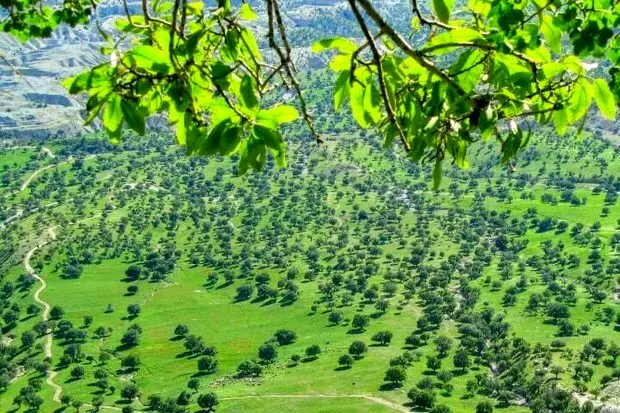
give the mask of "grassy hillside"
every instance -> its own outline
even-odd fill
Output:
[[[346,131],[350,125],[333,126],[324,147],[293,143],[288,167],[237,178],[234,160],[187,158],[163,136],[147,140],[132,139],[115,148],[91,139],[56,144],[64,149],[54,159],[40,157],[28,162],[10,152],[0,153],[5,183],[0,189],[5,218],[21,208],[23,216],[2,231],[15,250],[5,261],[0,307],[4,340],[0,371],[10,384],[0,383],[1,411],[23,411],[15,399],[24,388],[42,396],[41,412],[60,408],[44,379],[46,370],[54,370],[63,394],[88,404],[100,395],[104,406],[146,409],[154,394],[177,401],[175,409],[197,411],[197,395],[214,391],[220,399],[218,411],[365,411],[424,410],[425,406],[407,395],[412,388],[422,388],[455,412],[473,411],[486,399],[500,411],[521,412],[556,399],[575,409],[565,390],[596,394],[620,377],[612,343],[620,343],[617,284],[620,273],[620,209],[616,201],[620,186],[619,148],[597,138],[557,138],[541,132],[511,167],[498,164],[495,150],[480,142],[470,156],[470,170],[448,169],[439,192],[429,190],[430,171],[414,165],[396,153],[380,149],[373,136]],[[31,263],[48,285],[39,298],[63,310],[53,325],[41,326],[41,312],[31,308],[37,284],[26,272],[20,258],[36,244],[50,238],[48,228],[53,227],[57,237],[35,252]],[[350,367],[338,365],[354,340],[366,343],[368,351]],[[252,359],[263,373],[244,378],[237,366]],[[272,338],[279,329],[293,330],[296,340],[280,346]],[[44,361],[45,328],[53,328],[52,359]],[[258,350],[267,341],[278,353],[273,361],[260,360]],[[383,379],[391,365],[407,376],[395,382]],[[140,327],[137,343],[121,343],[134,324]],[[122,367],[121,361],[131,354],[140,358],[138,368]],[[372,338],[382,330],[392,333],[390,344],[380,344]],[[198,371],[199,359],[218,362],[214,371]],[[40,172],[22,192],[19,187],[40,167],[55,165]],[[123,389],[136,385],[139,397],[122,397]],[[188,334],[200,338],[198,347],[187,348]],[[321,347],[317,357],[305,356],[312,344]],[[457,353],[470,362],[464,369],[454,361]],[[129,318],[127,307],[137,304],[140,314]],[[190,330],[183,337],[174,333],[180,323]],[[364,328],[354,327],[354,318],[368,320]],[[198,390],[187,389],[191,379],[198,379]]]

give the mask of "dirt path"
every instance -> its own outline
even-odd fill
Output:
[[[43,306],[42,319],[44,321],[48,321],[51,307],[48,303],[40,298],[40,294],[46,289],[47,285],[46,281],[38,275],[30,263],[31,258],[36,251],[48,243],[56,237],[55,228],[51,226],[47,231],[50,238],[36,246],[27,252],[23,261],[26,271],[41,284],[34,294],[34,300]],[[53,381],[57,374],[58,373],[50,369],[45,382],[54,389],[53,401],[60,403],[60,397],[63,389]],[[50,330],[45,337],[44,353],[46,358],[52,359],[52,346],[53,334]]]
[[[71,156],[64,161],[42,167],[37,170],[27,178],[27,180],[20,186],[20,191],[24,191],[28,186],[32,180],[38,176],[39,174],[48,169],[72,162],[75,159]],[[42,150],[46,152],[51,158],[55,158],[55,155],[49,149],[44,147]],[[89,154],[82,159],[86,160],[91,159],[102,154]]]
[[[270,394],[266,394],[262,395],[252,395],[221,397],[220,400],[232,400],[250,398],[278,398],[291,399],[295,398],[310,399],[317,398],[315,399],[330,398],[349,398],[362,399],[388,407],[394,410],[406,413],[415,413],[407,407],[390,401],[385,399],[373,396],[361,394]]]
[[[54,167],[58,165],[56,164],[52,164],[43,167],[37,170],[26,179],[22,184],[20,188],[20,191],[24,191],[28,186],[32,180],[38,176],[41,173],[46,170]]]

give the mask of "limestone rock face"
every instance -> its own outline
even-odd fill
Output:
[[[49,39],[37,39],[23,44],[6,34],[0,34],[0,48],[3,58],[0,62],[0,134],[4,137],[27,137],[42,138],[62,134],[74,135],[85,132],[80,114],[83,103],[70,96],[61,85],[60,81],[100,62],[102,58],[98,51],[99,36],[89,27],[72,29],[63,27],[55,32]]]

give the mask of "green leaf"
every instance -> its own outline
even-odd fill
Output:
[[[242,176],[247,172],[248,166],[248,146],[249,140],[245,140],[242,145],[242,149],[241,149],[239,157],[238,166],[239,175]]]
[[[478,84],[483,72],[484,66],[481,62],[485,56],[485,54],[477,49],[473,49],[461,54],[457,62],[449,68],[451,73],[461,73],[456,76],[459,85],[466,91],[472,91]]]
[[[545,79],[551,79],[558,75],[563,73],[567,70],[566,66],[561,63],[557,62],[549,62],[551,63],[546,63],[542,65],[542,72]]]
[[[381,100],[380,93],[377,87],[374,82],[372,82],[367,84],[364,93],[363,103],[365,111],[365,115],[367,119],[369,124],[376,125],[380,121],[382,116],[381,105]]]
[[[449,21],[450,17],[454,4],[454,0],[433,0],[432,3],[434,13],[436,14],[440,21],[446,23]]]
[[[552,115],[552,120],[557,131],[560,136],[563,136],[566,132],[568,124],[568,115],[566,110],[562,109],[562,110],[555,111]]]
[[[257,118],[257,122],[266,121],[268,122],[273,121],[277,127],[278,123],[279,124],[292,122],[298,119],[299,114],[296,108],[292,106],[288,105],[278,105],[268,109],[259,111]]]
[[[218,149],[219,147],[219,153],[226,156],[234,153],[237,149],[241,141],[242,135],[242,128],[237,124],[231,122],[230,125],[221,133]]]
[[[201,29],[189,35],[185,41],[184,48],[185,46],[185,56],[187,59],[191,58],[196,51],[197,46],[202,39],[209,31],[205,29]]]
[[[540,29],[542,33],[543,37],[553,52],[560,54],[562,50],[561,37],[562,33],[560,29],[554,25],[552,16],[544,14],[542,17],[542,20]]]
[[[432,174],[433,181],[433,185],[434,191],[438,189],[440,185],[442,176],[442,162],[438,157],[435,161],[435,162]]]
[[[235,151],[241,141],[242,133],[242,128],[236,123],[229,118],[227,118],[214,126],[198,149],[200,154],[205,155],[212,155],[218,152],[223,155],[229,155]]]
[[[357,50],[358,46],[352,41],[348,39],[340,37],[333,38],[323,39],[312,44],[312,52],[318,53],[327,50],[334,49],[344,54],[351,54]]]
[[[251,76],[246,74],[243,78],[241,82],[240,89],[240,101],[242,105],[246,108],[252,113],[256,113],[259,107],[259,101],[257,96],[257,92],[255,86],[254,81]]]
[[[204,8],[204,4],[201,0],[196,2],[189,3],[188,2],[187,7],[189,11],[193,12],[193,14],[200,14],[203,12]]]
[[[261,142],[274,151],[276,162],[278,166],[286,166],[285,155],[285,146],[284,141],[280,133],[275,129],[270,128],[257,124],[253,126],[253,132],[258,142]]]
[[[258,44],[254,35],[252,31],[246,28],[241,28],[241,39],[243,44],[247,47],[248,51],[258,62],[262,62],[262,56]],[[253,65],[253,60],[252,63]]]
[[[89,71],[80,74],[74,77],[69,78],[62,81],[63,86],[67,88],[70,94],[76,94],[81,92],[87,90],[110,86],[112,85],[110,78],[106,72],[109,66],[106,63],[95,67]]]
[[[334,107],[337,113],[339,111],[342,105],[349,96],[350,94],[350,71],[345,69],[339,76],[335,83],[334,92]]]
[[[107,92],[101,92],[94,94],[87,99],[86,108],[88,114],[84,124],[84,126],[88,126],[98,117],[101,110],[104,104],[107,100],[111,94],[111,90]]]
[[[497,122],[498,118],[497,112],[494,110],[493,106],[489,104],[486,108],[477,108],[477,110],[480,110],[479,124],[479,128],[481,133],[484,138],[488,138],[492,132],[494,127]]]
[[[180,116],[176,123],[176,135],[177,141],[179,145],[186,145],[187,141],[187,136],[188,132],[187,127],[187,115],[184,111]]]
[[[453,43],[472,42],[483,40],[484,38],[480,32],[466,28],[460,28],[448,31],[447,31],[433,37],[426,45],[425,49],[438,48],[432,53],[437,54],[443,54],[448,53],[456,49],[456,47],[442,47],[440,46]]]
[[[592,97],[590,84],[583,78],[575,84],[571,98],[569,103],[571,111],[569,121],[573,123],[585,116],[591,104]]]
[[[594,99],[602,114],[606,116],[609,119],[614,120],[616,115],[616,110],[615,99],[607,83],[604,79],[598,78],[593,81],[593,86],[592,90]]]
[[[167,75],[173,70],[170,63],[170,59],[167,52],[153,46],[145,45],[141,45],[131,50],[130,56],[138,67],[144,69],[152,71],[156,73]]]
[[[225,47],[220,47],[220,53],[222,56],[226,55],[226,57],[232,61],[237,60],[239,43],[239,36],[237,32],[232,30],[228,30],[225,35]]]
[[[239,9],[239,15],[238,15],[240,19],[245,20],[252,21],[256,19],[257,17],[256,13],[252,10],[251,6],[247,3],[243,3]]]
[[[488,0],[469,0],[468,3],[469,8],[475,13],[485,16],[490,12],[492,5],[492,3]]]
[[[185,92],[184,87],[180,82],[178,82],[171,85],[168,91],[168,97],[166,100],[168,107],[168,120],[170,124],[176,123],[184,114],[186,110],[189,105],[189,98],[187,93]]]
[[[360,127],[364,128],[368,128],[368,122],[365,115],[364,104],[364,94],[365,88],[356,82],[352,85],[350,93],[351,99],[350,99],[352,114],[354,118],[358,123]]]
[[[142,137],[145,133],[145,118],[139,111],[137,102],[133,102],[123,99],[121,102],[121,107],[125,120],[130,128],[137,132]]]
[[[248,139],[247,146],[247,162],[255,171],[259,171],[263,168],[266,161],[266,146],[262,143],[254,139]]]
[[[109,137],[114,140],[119,140],[123,122],[123,114],[121,106],[121,97],[113,93],[107,101],[102,118],[103,124]]]

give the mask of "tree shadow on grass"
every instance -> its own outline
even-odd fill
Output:
[[[379,388],[380,391],[391,391],[403,386],[400,386],[394,383],[389,383],[389,382],[387,383],[383,383]]]
[[[121,344],[115,348],[115,350],[120,352],[125,351],[131,349],[135,347],[135,345],[133,345]]]
[[[349,370],[353,367],[351,366],[339,366],[334,369],[334,371],[342,371]]]
[[[267,297],[263,297],[255,296],[250,302],[250,303],[254,303],[253,304],[265,301]]]
[[[193,354],[189,351],[185,351],[181,353],[180,353],[175,356],[175,358],[187,358],[191,356]]]
[[[234,282],[234,281],[232,282],[226,282],[215,287],[215,289],[219,290],[227,287],[233,284]]]
[[[134,278],[125,277],[120,280],[122,282],[128,283],[133,282],[135,282],[139,280],[139,278],[134,279]]]
[[[467,374],[467,370],[458,369],[454,369],[449,371],[455,376],[453,377],[458,377]]]
[[[66,379],[64,383],[67,384],[76,382],[76,381],[80,380],[80,379],[72,377],[70,378]]]

